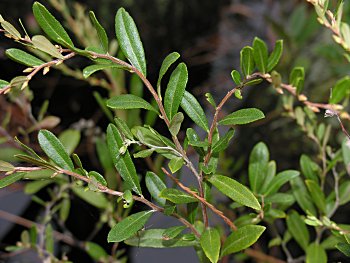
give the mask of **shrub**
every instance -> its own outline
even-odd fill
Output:
[[[41,258],[54,262],[68,262],[67,257],[54,252],[54,242],[61,234],[54,232],[55,224],[63,226],[70,213],[71,193],[100,210],[100,219],[96,227],[106,224],[111,228],[106,239],[115,244],[109,254],[97,243],[90,241],[77,243],[95,260],[101,262],[113,262],[126,259],[117,246],[120,241],[130,246],[162,248],[191,246],[195,249],[201,262],[217,262],[231,256],[243,255],[269,262],[280,262],[275,255],[269,255],[268,248],[279,247],[289,262],[327,262],[327,251],[336,248],[348,257],[350,253],[349,225],[339,224],[331,220],[342,204],[348,203],[350,150],[348,146],[349,137],[341,119],[349,119],[344,109],[348,96],[349,78],[345,77],[336,82],[328,104],[310,102],[303,92],[305,73],[303,67],[294,67],[289,76],[289,84],[283,83],[281,75],[273,70],[282,56],[283,40],[277,40],[271,53],[264,41],[256,36],[251,46],[244,47],[240,53],[240,69],[232,71],[231,75],[235,86],[217,103],[209,92],[206,97],[214,112],[213,118],[208,118],[196,97],[186,90],[188,75],[186,64],[182,62],[176,64],[180,57],[179,53],[173,52],[164,59],[156,86],[147,79],[147,66],[143,46],[133,19],[125,9],[119,8],[115,18],[116,36],[120,51],[115,55],[105,31],[93,12],[89,12],[90,25],[96,33],[83,48],[77,47],[61,24],[42,4],[34,2],[33,13],[37,22],[46,35],[29,36],[24,29],[24,35],[0,16],[0,22],[5,36],[23,45],[27,50],[12,48],[6,50],[6,56],[26,66],[23,76],[18,76],[9,81],[0,80],[0,94],[7,94],[11,101],[28,91],[30,80],[40,72],[45,74],[53,68],[107,89],[110,96],[106,99],[99,93],[94,94],[102,110],[110,121],[105,134],[96,136],[96,150],[103,172],[88,168],[74,151],[80,139],[80,132],[70,129],[62,132],[57,136],[48,130],[58,124],[56,118],[44,115],[48,104],[44,104],[32,127],[24,135],[38,131],[37,139],[41,149],[34,150],[16,138],[11,142],[22,149],[14,159],[29,166],[14,165],[5,161],[0,161],[0,170],[6,174],[0,181],[0,187],[6,187],[20,180],[30,180],[24,190],[33,196],[33,200],[43,206],[45,213],[39,224],[22,233],[20,242],[7,250],[34,249]],[[222,116],[222,108],[231,99],[242,99],[246,87],[257,85],[262,82],[268,83],[283,97],[285,111],[318,147],[319,158],[314,160],[306,154],[300,156],[300,169],[277,171],[276,162],[270,159],[268,146],[260,141],[250,152],[247,179],[233,178],[232,174],[222,174],[221,164],[223,154],[230,145],[235,133],[235,127],[255,122],[265,118],[264,113],[256,108],[243,108]],[[309,1],[314,5],[319,22],[331,30],[335,41],[344,48],[346,57],[350,49],[349,27],[342,19],[342,2],[338,5],[334,16],[328,8],[328,1]],[[325,110],[325,117],[335,117],[347,139],[337,151],[329,145],[332,127],[315,117],[321,110]],[[144,229],[145,224],[155,212],[178,219],[180,224],[166,229]],[[81,71],[71,69],[65,63],[77,56],[89,59],[90,64]],[[128,92],[114,84],[122,72],[131,72],[131,87]],[[187,128],[183,140],[179,136],[185,118],[191,119],[197,128]],[[264,234],[269,239],[268,246],[249,248]],[[193,176],[197,185],[186,186],[179,175],[181,170],[185,177]],[[300,257],[286,246],[293,239],[302,252]],[[149,171],[142,173],[135,163],[136,158],[143,160]],[[227,196],[231,203],[228,210],[217,198],[221,194]],[[35,194],[43,188],[47,188],[49,200],[43,200]],[[166,129],[157,129],[153,122],[157,117],[164,122]],[[107,75],[107,80],[90,76],[101,70]],[[132,210],[135,201],[145,205],[141,211]],[[143,88],[151,94],[152,101],[143,98]],[[213,224],[212,215],[219,217],[223,224]],[[198,165],[189,156],[190,150],[195,152]],[[170,74],[166,87],[161,79]],[[197,134],[199,128],[206,134],[203,138]],[[144,118],[138,118],[140,110],[146,112]],[[71,246],[75,241],[62,239]],[[276,226],[282,222],[285,227],[281,228]],[[220,126],[228,127],[221,131]]]

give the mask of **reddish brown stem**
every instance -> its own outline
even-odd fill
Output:
[[[184,185],[177,179],[170,174],[166,169],[162,167],[162,171],[172,180],[182,189],[189,194],[197,199],[207,207],[211,210],[217,215],[222,218],[225,222],[232,230],[236,231],[238,229],[237,228],[233,222],[223,214],[223,212],[217,209],[211,204],[206,201],[205,198],[204,198],[200,196],[189,188]]]

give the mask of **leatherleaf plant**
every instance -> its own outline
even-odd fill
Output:
[[[96,137],[96,151],[104,172],[84,169],[84,164],[74,150],[79,142],[80,132],[69,128],[57,136],[48,129],[58,124],[53,116],[45,116],[45,105],[31,128],[21,134],[37,133],[38,147],[34,150],[17,138],[4,138],[17,147],[14,162],[0,161],[0,170],[4,175],[0,181],[0,188],[6,187],[20,180],[28,181],[25,187],[26,192],[33,195],[33,200],[45,208],[45,216],[39,223],[30,225],[21,235],[21,242],[7,248],[10,252],[33,248],[45,262],[69,262],[68,257],[55,251],[55,242],[60,241],[84,250],[97,262],[119,262],[125,260],[122,249],[118,249],[118,243],[123,242],[129,246],[159,248],[194,247],[200,262],[228,262],[229,258],[244,260],[250,257],[262,262],[327,262],[327,252],[336,249],[350,256],[350,225],[337,223],[332,220],[340,206],[349,202],[350,181],[348,177],[350,160],[350,149],[346,139],[338,151],[328,145],[333,127],[316,118],[317,112],[326,111],[326,116],[334,117],[345,135],[349,137],[341,120],[350,118],[343,109],[349,94],[349,77],[344,77],[335,84],[328,104],[310,102],[303,92],[305,74],[303,67],[295,67],[290,74],[288,83],[283,83],[281,75],[274,70],[282,55],[283,41],[277,39],[271,53],[264,41],[257,37],[240,51],[240,68],[232,71],[233,86],[219,102],[209,92],[205,95],[214,116],[207,117],[200,103],[186,87],[188,80],[187,67],[177,52],[170,53],[163,61],[156,84],[147,79],[147,65],[143,46],[135,23],[124,7],[118,10],[115,17],[116,40],[110,40],[93,12],[85,19],[95,37],[90,41],[77,38],[78,44],[74,43],[60,22],[38,1],[33,6],[33,14],[43,34],[30,36],[24,28],[20,30],[0,16],[1,30],[4,36],[22,45],[23,49],[9,48],[5,54],[11,59],[26,66],[24,74],[9,81],[0,80],[0,95],[14,101],[22,94],[28,93],[31,79],[41,72],[45,75],[49,70],[54,69],[108,90],[108,99],[97,93],[95,97],[110,122],[105,132]],[[274,92],[281,95],[285,112],[315,145],[319,153],[316,158],[303,154],[300,158],[300,167],[277,172],[276,162],[270,159],[268,146],[261,141],[251,150],[246,178],[238,178],[221,167],[221,158],[235,136],[235,128],[252,129],[249,124],[265,118],[264,113],[257,108],[243,108],[223,114],[223,106],[233,100],[241,100],[246,87],[257,85],[262,82],[270,84]],[[93,241],[73,241],[61,234],[58,226],[64,225],[70,213],[70,199],[74,194],[99,210],[101,216],[96,231],[106,224],[111,229],[105,239],[113,245],[110,252]],[[345,56],[349,52],[350,40],[349,26],[342,19],[343,2],[338,5],[334,16],[328,5],[328,1],[309,1],[315,6],[320,23],[331,29],[335,40],[344,48]],[[175,218],[179,223],[166,229],[147,227],[147,221],[157,212]],[[66,62],[76,57],[88,58],[90,64],[84,68],[72,70]],[[129,72],[131,81],[130,90],[117,88],[115,77]],[[50,200],[46,202],[35,194],[42,189],[47,189]],[[142,159],[150,171],[140,170],[135,164],[135,159]],[[185,117],[193,122],[191,128],[183,129]],[[157,130],[154,125],[156,118],[166,129]],[[193,177],[194,185],[186,185],[183,178]],[[106,79],[99,79],[98,71],[105,72]],[[230,202],[228,207],[222,204],[224,195]],[[133,121],[141,112],[147,117]],[[151,99],[142,98],[145,91],[149,93]],[[133,209],[135,202],[142,203],[137,210]],[[263,240],[267,245],[255,245]]]

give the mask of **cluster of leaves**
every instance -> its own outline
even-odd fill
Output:
[[[119,9],[115,17],[116,38],[122,54],[120,58],[109,54],[110,44],[106,32],[94,14],[90,12],[91,23],[96,31],[98,42],[83,49],[77,48],[61,24],[42,4],[34,2],[33,13],[38,23],[47,36],[24,36],[12,25],[1,17],[1,25],[6,36],[24,45],[34,53],[44,53],[49,59],[45,61],[20,49],[9,48],[5,53],[12,59],[26,66],[28,75],[16,77],[9,82],[1,80],[0,93],[13,93],[27,88],[32,77],[40,71],[46,74],[51,67],[55,67],[76,56],[84,56],[93,62],[82,70],[83,78],[89,78],[97,71],[122,70],[132,72],[138,88],[128,94],[119,94],[106,100],[96,95],[103,110],[111,121],[107,128],[105,138],[97,139],[96,148],[106,175],[87,170],[74,150],[80,140],[80,133],[69,129],[57,137],[50,131],[41,128],[38,134],[38,142],[46,157],[42,157],[29,147],[17,140],[24,152],[16,155],[16,159],[34,165],[30,167],[15,166],[5,161],[0,161],[0,170],[7,174],[0,182],[0,188],[8,186],[22,179],[35,180],[26,185],[26,192],[33,194],[49,184],[54,184],[50,202],[45,202],[37,197],[33,198],[49,212],[42,223],[43,228],[23,232],[21,245],[9,249],[35,248],[41,256],[57,261],[53,248],[53,230],[49,220],[57,212],[63,223],[69,215],[70,200],[68,193],[72,192],[87,202],[101,210],[101,223],[108,223],[111,229],[107,237],[108,242],[124,242],[131,246],[162,248],[191,246],[195,249],[201,262],[217,262],[227,256],[243,251],[253,257],[259,257],[254,249],[247,249],[256,242],[268,227],[275,234],[268,247],[281,246],[289,262],[295,260],[286,245],[292,238],[304,250],[306,262],[327,262],[326,250],[336,248],[349,256],[348,226],[334,223],[331,218],[340,206],[348,202],[349,181],[345,177],[345,171],[338,174],[337,169],[344,163],[347,169],[350,162],[350,150],[345,141],[341,149],[335,152],[327,145],[331,128],[316,122],[314,114],[321,109],[326,109],[340,120],[336,107],[341,106],[312,103],[302,93],[305,75],[303,68],[295,67],[289,77],[289,84],[283,84],[281,75],[273,70],[282,56],[283,40],[278,40],[270,54],[266,42],[256,37],[251,46],[244,47],[240,53],[240,71],[233,70],[231,75],[236,86],[217,104],[209,92],[205,96],[215,111],[211,125],[196,97],[186,90],[188,75],[186,64],[182,62],[174,65],[181,56],[174,51],[164,59],[155,88],[147,79],[146,60],[142,43],[134,21],[125,9]],[[246,86],[256,85],[264,80],[272,85],[277,92],[289,91],[284,105],[288,113],[319,147],[321,167],[306,154],[300,157],[301,174],[296,170],[277,171],[276,162],[270,159],[268,147],[262,142],[258,143],[250,154],[248,170],[249,187],[228,175],[222,175],[219,171],[219,155],[228,148],[234,136],[234,126],[248,124],[264,118],[263,112],[255,108],[240,109],[219,119],[222,107],[233,95],[238,99],[242,99],[242,92]],[[131,112],[146,110],[150,119],[161,118],[167,127],[167,132],[159,132],[148,124],[134,123],[118,113],[126,111]],[[177,218],[182,225],[163,229],[142,229],[154,212]],[[106,263],[112,260],[101,246],[92,242],[81,244],[92,258]],[[134,162],[134,158],[162,161],[158,169],[154,169],[141,176]],[[178,137],[185,115],[206,133],[202,139],[193,128],[188,128],[182,141]],[[330,104],[339,103],[348,93],[344,91],[347,80],[341,79],[333,90]],[[216,200],[215,189],[231,200],[230,216],[219,210],[220,204]],[[186,176],[193,176],[197,182],[197,186],[186,187],[174,174],[186,171]],[[143,203],[148,209],[134,214],[131,209],[135,201]],[[208,210],[223,220],[223,225],[211,225]],[[144,87],[152,94],[153,102],[146,101],[139,90]],[[162,79],[172,67],[176,67],[171,73],[166,88],[162,89]],[[282,236],[275,229],[279,219],[287,226]],[[198,155],[198,168],[192,161],[188,154],[192,150]],[[305,107],[294,107],[294,102],[288,98],[297,98]],[[307,226],[312,226],[316,237],[311,241],[310,232]],[[175,183],[173,187],[167,187],[166,176]],[[219,132],[218,126],[230,126],[226,132]],[[292,209],[295,202],[304,214]],[[45,245],[41,245],[40,235],[45,235]],[[145,182],[147,190],[141,187],[142,177]],[[116,260],[121,256],[117,253],[111,256]],[[332,181],[327,174],[333,174]],[[145,198],[149,194],[152,200]]]

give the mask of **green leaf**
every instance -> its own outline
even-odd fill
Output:
[[[162,146],[160,147],[166,146],[166,144],[159,135],[154,133],[149,129],[144,127],[138,126],[136,126],[131,129],[132,134],[142,143],[150,147],[151,148],[154,146]]]
[[[269,72],[275,68],[275,67],[278,63],[282,55],[283,51],[283,40],[277,40],[275,44],[274,50],[272,52],[268,58],[267,68],[267,72]]]
[[[165,188],[167,189],[164,189],[160,192],[159,197],[166,199],[170,201],[175,204],[181,204],[194,202],[198,202],[199,201],[195,198],[177,189],[169,188]]]
[[[234,112],[226,116],[221,120],[220,119],[219,124],[224,125],[238,125],[247,124],[264,118],[265,117],[263,112],[258,109],[254,108],[245,108],[247,109],[242,109]]]
[[[304,154],[303,154],[300,159],[300,165],[302,174],[308,179],[313,180],[316,182],[320,181],[318,176],[320,172],[320,169],[318,165],[310,159],[311,158]]]
[[[165,205],[166,201],[166,199],[159,197],[160,192],[165,189],[166,189],[166,185],[164,183],[155,173],[151,172],[147,172],[146,175],[145,179],[146,185],[147,188],[152,197],[153,198],[157,201],[156,202],[163,206]]]
[[[165,230],[163,234],[164,239],[171,239],[175,238],[181,234],[181,232],[182,232],[187,228],[184,226],[173,226],[175,227],[171,227]]]
[[[237,86],[240,85],[241,85],[241,77],[240,73],[236,70],[232,70],[231,75],[232,78],[234,82]]]
[[[288,206],[292,205],[295,201],[295,199],[293,195],[288,193],[278,193],[271,195],[264,198],[265,203],[274,203],[283,205]]]
[[[240,65],[242,72],[243,76],[246,78],[253,73],[254,67],[254,63],[253,48],[248,46],[245,46],[240,52]]]
[[[40,146],[49,158],[56,164],[60,167],[66,170],[73,171],[74,167],[74,166],[66,150],[62,144],[59,140],[54,134],[47,130],[40,130],[38,135],[38,139]]]
[[[107,144],[114,164],[117,170],[120,174],[124,181],[131,186],[133,191],[140,195],[142,194],[139,179],[136,173],[136,169],[127,149],[124,154],[121,154],[119,150],[123,145],[123,141],[121,136],[117,128],[113,124],[109,124],[107,130]]]
[[[350,245],[347,243],[339,242],[341,243],[338,243],[335,247],[346,256],[349,257],[350,257]]]
[[[292,86],[296,87],[297,94],[300,94],[302,91],[304,84],[305,72],[303,67],[294,67],[291,73],[290,72],[289,82]]]
[[[103,247],[102,248],[99,244],[92,242],[86,242],[85,245],[85,249],[86,251],[93,260],[98,261],[103,261],[103,259],[108,257],[108,255],[106,251],[105,251]]]
[[[260,189],[263,185],[263,183],[265,179],[267,166],[268,166],[269,156],[269,151],[265,143],[261,142],[259,142],[259,143],[255,145],[250,155],[249,160],[249,164],[248,171],[250,187],[251,188],[253,192],[258,193]]]
[[[134,138],[134,137],[130,129],[126,123],[125,121],[118,117],[115,117],[114,119],[114,123],[115,121],[117,127],[119,130],[123,135],[124,136],[130,140],[133,140]]]
[[[160,99],[162,98],[161,93],[161,81],[163,77],[166,73],[171,65],[175,62],[177,61],[180,56],[180,54],[176,52],[172,52],[164,59],[161,66],[157,83],[157,92]]]
[[[21,35],[19,31],[10,23],[8,21],[2,20],[1,23],[1,25],[6,32],[8,33],[16,40],[21,38]]]
[[[267,190],[267,186],[268,187],[275,176],[276,174],[276,162],[272,160],[268,162],[267,166],[265,166],[266,172],[266,174],[262,176],[264,177],[263,182],[263,183],[259,189],[258,193],[263,193]],[[259,170],[258,170],[254,172],[259,172]]]
[[[166,91],[165,90],[164,105],[166,114],[169,120],[171,120],[175,114],[176,114],[181,103],[183,98],[186,86],[188,79],[188,74],[186,65],[184,63],[180,63],[172,73],[170,77],[169,83],[168,83]]]
[[[331,90],[331,94],[330,98],[329,103],[334,104],[338,103],[344,99],[344,98],[350,94],[350,78],[349,76],[345,76],[345,77],[337,81],[335,85]]]
[[[147,210],[149,211],[144,211],[133,214],[125,218],[121,221],[112,227],[112,228],[108,234],[107,238],[108,242],[120,242],[125,240],[132,236],[145,225],[148,220],[154,211],[152,210]]]
[[[130,94],[124,94],[126,95],[121,95],[110,98],[112,99],[107,100],[107,106],[113,109],[136,109],[141,108],[152,111],[158,114],[159,114],[157,110],[149,103],[143,99],[137,96]]]
[[[304,222],[300,215],[295,211],[291,211],[287,217],[286,221],[287,223],[288,230],[295,240],[300,246],[302,248],[306,251],[307,248],[310,240],[309,233],[305,223]]]
[[[123,8],[120,8],[117,13],[115,19],[115,24],[116,36],[121,49],[124,54],[128,59],[134,67],[135,67],[142,73],[145,78],[147,74],[145,56],[143,47],[136,25],[134,21],[127,11]]]
[[[11,59],[17,62],[25,65],[30,67],[34,66],[38,66],[45,63],[45,62],[26,52],[19,49],[13,48],[6,50],[6,55]]]
[[[230,128],[229,131],[212,146],[212,151],[213,153],[217,153],[223,151],[228,147],[230,142],[234,135],[235,131],[234,129]]]
[[[0,172],[4,172],[13,171],[15,167],[16,166],[14,166],[11,164],[7,162],[0,160]]]
[[[50,38],[56,42],[66,47],[74,47],[74,45],[68,34],[65,30],[60,23],[43,5],[36,1],[33,5],[33,13],[35,18],[39,25]]]
[[[300,207],[306,212],[304,213],[310,213],[315,216],[317,215],[315,207],[313,204],[312,200],[302,180],[300,177],[297,177],[290,181],[290,183],[292,187],[292,191],[295,198]]]
[[[323,214],[327,213],[326,212],[326,201],[325,196],[319,185],[319,184],[312,180],[306,180],[305,182],[314,203]]]
[[[32,37],[32,42],[35,48],[48,54],[52,56],[57,58],[61,59],[65,58],[63,56],[53,44],[44,36],[40,35],[37,35]]]
[[[107,186],[107,183],[104,177],[99,173],[95,171],[90,171],[88,174],[89,177],[93,177],[97,182],[104,186]]]
[[[211,105],[211,107],[212,105],[215,109],[216,107],[217,106],[215,101],[211,93],[205,93],[205,96],[207,100]]]
[[[229,254],[235,253],[247,248],[256,242],[265,230],[266,229],[264,226],[254,225],[247,225],[240,228],[236,231],[231,234],[225,241],[222,248],[221,253],[221,257],[222,257]]]
[[[34,181],[27,183],[26,184],[24,190],[25,193],[29,195],[35,194],[36,193],[41,190],[41,189],[54,182],[53,180],[36,180],[38,181]],[[51,176],[53,173],[54,172],[51,172]]]
[[[147,150],[142,150],[135,153],[133,155],[134,158],[144,158],[148,157],[152,155],[154,151],[154,149],[145,149]]]
[[[75,186],[71,188],[74,194],[76,195],[83,200],[91,205],[100,209],[106,209],[108,205],[109,201],[107,199],[102,193],[90,191],[86,191],[84,188],[77,186]]]
[[[45,228],[45,232],[44,236],[45,240],[45,250],[49,252],[50,254],[54,254],[54,240],[53,229],[51,224],[48,224]]]
[[[91,20],[95,28],[100,42],[100,46],[106,54],[108,51],[108,38],[105,30],[101,24],[100,24],[95,15],[93,11],[90,11],[89,14]]]
[[[71,155],[74,151],[78,145],[80,141],[81,135],[79,130],[69,129],[68,129],[64,131],[58,136],[58,138],[66,150],[69,155]]]
[[[349,138],[348,140],[347,138],[343,140],[342,145],[342,152],[343,162],[345,166],[347,173],[350,174],[350,147]]]
[[[268,51],[266,43],[264,41],[257,37],[255,37],[253,43],[253,54],[255,63],[259,71],[264,74],[267,72],[268,56]]]
[[[184,164],[184,161],[182,157],[175,157],[177,158],[172,158],[168,164],[169,168],[172,173],[174,173],[181,169],[181,168]]]
[[[59,212],[59,217],[62,222],[65,222],[68,218],[70,213],[71,203],[70,199],[68,198],[64,198],[61,203],[61,206]]]
[[[130,238],[124,241],[126,244],[130,246],[140,247],[161,248],[184,247],[193,246],[197,244],[197,240],[189,240],[185,239],[183,235],[178,236],[174,238],[168,239],[164,238],[164,233],[168,229],[151,229],[149,230],[145,230]]]
[[[98,71],[113,68],[123,68],[123,67],[117,64],[94,64],[89,66],[88,66],[83,69],[83,76],[84,78],[88,78],[90,76],[94,73]]]
[[[4,177],[5,178],[0,179],[0,189],[10,185],[20,180],[24,177],[25,173],[20,172],[16,172],[14,173],[13,173]]]
[[[327,263],[327,255],[325,251],[322,246],[316,243],[312,243],[307,247],[306,254],[306,263]]]
[[[184,117],[183,113],[179,112],[175,114],[170,123],[169,130],[171,135],[176,137],[179,132],[181,127],[181,125],[184,119]]]
[[[277,174],[272,180],[267,189],[265,193],[264,191],[264,195],[268,196],[268,195],[276,193],[282,185],[283,185],[294,178],[300,175],[299,171],[293,170],[287,170]]]
[[[225,195],[232,199],[234,201],[240,204],[245,206],[250,207],[256,210],[260,210],[262,208],[261,207],[258,201],[252,192],[245,186],[233,179],[225,176],[219,175],[215,175],[211,177],[210,176],[209,180],[217,189]]]
[[[200,104],[195,97],[190,93],[186,91],[185,91],[181,102],[181,106],[187,115],[191,118],[193,122],[203,129],[204,131],[209,132],[208,120],[207,119],[204,111]]]
[[[205,232],[201,235],[200,242],[201,246],[204,251],[205,254],[212,263],[214,263],[218,262],[221,243],[220,242],[220,235],[217,229],[213,228],[210,228],[205,230]]]
[[[10,83],[4,80],[0,80],[0,89],[1,89],[9,85]]]

